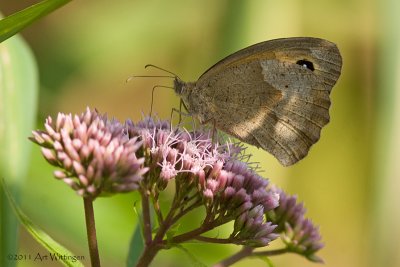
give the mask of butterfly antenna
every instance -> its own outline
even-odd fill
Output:
[[[127,78],[126,81],[126,82],[130,82],[132,79],[140,77],[145,78],[156,78],[154,77],[163,78],[171,78],[176,79],[176,78],[180,79],[178,75],[165,69],[152,64],[149,64],[145,65],[145,68],[152,67],[154,68],[165,72],[170,74],[172,75],[133,75]],[[174,91],[174,87],[159,85],[155,85],[152,89],[151,99],[150,116],[151,118],[152,114],[154,99],[154,94],[155,88],[159,87],[173,89]]]
[[[173,78],[179,78],[180,80],[180,77],[174,73],[165,69],[152,64],[148,64],[144,66],[146,67],[144,68],[152,67],[168,73],[173,75]]]
[[[154,100],[154,94],[155,88],[165,88],[174,89],[173,87],[160,85],[156,85],[152,88],[151,101],[150,113],[150,117],[152,116],[152,112]]]
[[[138,77],[145,78],[153,78],[157,77],[168,78],[175,78],[178,76],[162,75],[133,75],[129,77],[126,80],[127,84],[129,82],[133,79]]]

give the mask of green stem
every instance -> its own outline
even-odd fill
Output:
[[[15,214],[14,214],[12,205],[9,198],[12,196],[7,196],[5,185],[5,181],[0,177],[0,217],[1,221],[0,226],[0,266],[16,266],[16,263],[11,262],[7,256],[7,255],[13,254],[13,255],[18,253],[18,244],[17,242],[19,234],[19,223]],[[11,192],[12,189],[10,187],[10,193],[15,198],[15,202],[17,202],[19,197],[15,188],[13,191],[13,195]],[[4,186],[4,190],[2,190],[2,186]]]
[[[140,191],[142,198],[142,205],[143,225],[143,234],[145,241],[146,246],[148,246],[152,241],[151,222],[150,212],[149,203],[149,196],[148,192],[146,188],[144,188]]]
[[[222,218],[214,220],[210,220],[211,216],[207,216],[203,223],[200,227],[193,230],[180,235],[174,237],[171,241],[173,243],[180,243],[191,240],[191,239],[195,239],[202,234],[213,229],[222,225],[230,221],[230,217]]]
[[[145,267],[149,265],[156,255],[161,248],[165,247],[167,241],[164,241],[164,237],[167,232],[174,223],[180,218],[191,210],[197,207],[201,204],[201,201],[197,201],[187,208],[178,213],[179,208],[185,203],[184,197],[189,190],[190,189],[182,190],[180,182],[179,184],[179,179],[176,179],[175,186],[175,191],[176,193],[172,202],[171,207],[166,217],[162,221],[162,216],[158,216],[159,222],[159,228],[157,232],[152,240],[146,240],[146,245],[144,250],[136,266],[139,267]],[[143,207],[143,216],[145,217],[146,213],[145,208],[147,209],[149,201],[148,199],[149,195],[142,193],[142,203],[147,202],[146,206],[147,207]],[[155,194],[152,194],[153,200],[153,205],[158,202],[158,197],[154,202]],[[189,239],[193,239],[193,236],[189,238]],[[144,217],[144,221],[146,222],[146,220]],[[146,227],[146,224],[143,226]],[[155,208],[158,206],[154,206]]]
[[[202,226],[193,230],[189,232],[173,237],[171,241],[173,243],[180,243],[193,239],[202,234],[218,226],[211,224],[203,224]]]
[[[262,251],[254,252],[250,255],[253,256],[273,256],[283,254],[291,251],[287,248],[281,248],[283,249],[279,249],[267,251]]]
[[[200,206],[201,206],[202,202],[203,201],[199,200],[198,201],[194,203],[189,207],[183,210],[173,218],[172,223],[173,224],[177,221],[183,216],[192,210]]]
[[[179,201],[176,194],[173,200],[171,208],[165,219],[162,222],[159,229],[156,234],[153,240],[148,243],[147,242],[144,250],[136,266],[137,267],[148,267],[151,262],[154,258],[158,252],[163,246],[163,240],[164,236],[172,224],[173,219],[178,206],[179,206]],[[145,211],[143,211],[143,216],[145,216]],[[147,207],[148,205],[148,195],[147,198]],[[145,201],[143,198],[142,202]],[[143,193],[142,196],[144,198]]]
[[[227,238],[214,238],[210,237],[198,236],[199,237],[195,237],[195,239],[204,242],[212,243],[223,244],[230,244],[234,242],[231,239]]]
[[[173,217],[173,208],[171,208],[171,209],[165,220],[164,220],[154,238],[150,243],[146,243],[146,246],[136,266],[139,267],[144,267],[148,266],[162,247],[162,241],[165,234],[169,228],[171,224],[171,221]]]
[[[87,234],[89,249],[91,262],[91,266],[94,267],[100,267],[100,261],[97,242],[95,223],[94,213],[93,206],[93,199],[91,198],[84,198],[84,205],[85,215]]]
[[[214,267],[225,267],[230,266],[239,261],[247,257],[251,257],[255,256],[259,257],[264,256],[273,256],[278,255],[289,252],[290,251],[286,248],[279,249],[266,251],[253,252],[255,248],[251,247],[246,247],[245,245],[240,251],[228,258],[227,258],[213,266]]]
[[[235,263],[241,260],[246,257],[250,256],[252,253],[254,249],[255,248],[249,247],[243,247],[240,251],[233,255],[214,265],[214,267],[225,267],[230,266]]]
[[[145,247],[145,249],[142,254],[136,266],[137,267],[145,267],[149,266],[149,265],[154,258],[158,252],[158,251],[163,247],[155,243],[155,241],[153,241],[150,245]]]
[[[164,221],[159,202],[159,193],[155,193],[154,195],[153,193],[152,200],[153,206],[155,213],[156,213],[159,225],[161,225],[163,222]]]

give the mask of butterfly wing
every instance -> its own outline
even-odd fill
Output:
[[[204,73],[196,83],[196,89],[207,107],[200,112],[208,112],[201,116],[213,119],[217,128],[222,130],[247,143],[263,148],[272,154],[285,166],[292,165],[306,156],[310,148],[320,137],[321,128],[329,122],[330,92],[340,74],[342,62],[340,54],[335,44],[322,39],[303,37],[271,40],[248,47],[233,54],[220,61]]]

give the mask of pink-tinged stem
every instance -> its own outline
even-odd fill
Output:
[[[91,262],[91,266],[94,267],[100,267],[100,261],[97,242],[95,223],[94,213],[93,206],[93,200],[90,198],[84,198],[84,205],[85,215],[87,234],[89,249]]]

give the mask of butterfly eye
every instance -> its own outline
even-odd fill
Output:
[[[295,63],[306,68],[312,71],[316,70],[315,69],[313,63],[307,60],[303,59],[304,60],[299,60]]]

